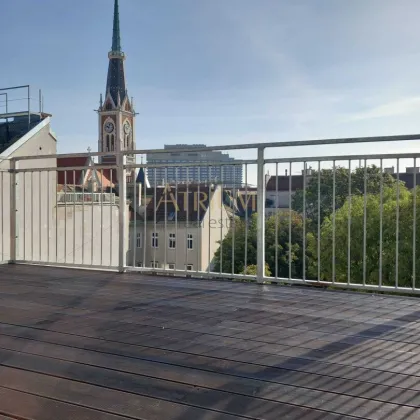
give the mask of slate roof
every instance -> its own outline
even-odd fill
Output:
[[[106,91],[109,91],[116,106],[118,105],[118,93],[121,101],[121,104],[125,98],[126,94],[126,84],[125,79],[124,64],[123,59],[119,58],[111,58],[109,62],[108,74]]]
[[[110,93],[115,105],[118,106],[118,95],[122,103],[124,101],[126,94],[126,87],[124,67],[124,54],[121,48],[120,22],[119,13],[119,5],[118,0],[115,0],[114,5],[113,33],[112,46],[110,54],[107,82],[106,93],[110,92]]]
[[[289,191],[289,175],[281,175],[277,177],[277,185],[278,191]],[[292,175],[292,191],[295,191],[299,189],[303,189],[303,175]],[[271,176],[266,186],[266,191],[276,191],[276,180],[276,176]]]

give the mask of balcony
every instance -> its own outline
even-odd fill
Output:
[[[291,143],[240,145],[238,149],[256,149],[257,158],[235,160],[235,165],[243,171],[244,180],[228,188],[221,178],[189,183],[189,175],[203,168],[195,163],[138,164],[116,154],[113,165],[98,164],[93,153],[70,166],[53,165],[56,156],[14,157],[0,162],[0,284],[1,288],[0,347],[3,356],[0,380],[0,418],[203,419],[418,419],[420,408],[418,370],[420,302],[419,240],[420,236],[419,153],[274,157]],[[299,146],[375,143],[382,146],[393,141],[418,141],[420,136],[398,136],[390,138],[349,139],[294,143]],[[147,175],[163,168],[164,176],[169,168],[186,173],[187,181],[167,180],[148,186]],[[207,174],[216,163],[205,162]],[[210,149],[232,150],[233,145]],[[268,215],[269,207],[282,210]],[[135,151],[138,157],[148,151]]]
[[[1,304],[0,347],[1,363],[0,411],[6,418],[63,419],[250,419],[417,419],[419,404],[418,352],[419,348],[418,327],[420,304],[417,299],[321,290],[207,281],[91,271],[85,271],[17,265],[0,266]]]

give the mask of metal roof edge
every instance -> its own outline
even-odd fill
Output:
[[[0,158],[6,159],[8,158],[21,147],[29,140],[35,135],[41,131],[44,128],[51,122],[51,117],[47,117],[38,124],[18,140],[15,142],[1,154],[0,153]]]

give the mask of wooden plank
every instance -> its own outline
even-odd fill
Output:
[[[2,413],[13,418],[25,419],[44,420],[98,420],[99,418],[105,420],[120,420],[127,417],[116,416],[102,411],[93,410],[47,398],[40,397],[35,395],[0,387],[0,409]]]
[[[141,344],[145,345],[149,345],[158,346],[161,342],[160,347],[164,349],[176,349],[179,347],[172,341],[163,341],[160,338],[159,341],[154,340],[153,339],[151,343],[150,340],[142,340]],[[269,355],[263,356],[258,356],[254,353],[242,352],[238,355],[240,355],[243,361],[249,360],[250,361],[263,358],[263,360],[269,359]],[[223,356],[229,359],[229,355],[233,351],[224,351],[223,347],[218,349],[213,347],[208,347],[207,354],[219,354],[219,356]],[[283,368],[299,369],[299,365],[305,367],[308,363],[303,360],[301,362],[300,358],[294,358],[294,363],[298,365],[297,367],[285,365],[287,364],[282,363]],[[319,366],[317,371],[324,371],[329,374],[337,370],[337,366],[332,365],[330,369],[326,364]],[[276,357],[272,357],[273,361],[272,366],[277,360],[277,365],[283,361],[277,355]],[[347,373],[341,366],[340,371],[343,371],[347,374],[352,373],[356,368],[347,369]],[[360,377],[360,372],[366,375],[367,370],[356,370],[357,374],[357,377]],[[378,371],[374,371],[370,373],[370,377],[378,376]],[[310,364],[309,367],[313,371],[314,364]],[[246,359],[244,359],[244,356],[250,356]],[[223,351],[228,354],[222,354]],[[185,347],[185,343],[181,344]]]
[[[323,340],[313,340],[307,343],[305,341],[315,332],[309,332],[303,335],[290,329],[284,329],[280,331],[290,331],[287,333],[292,335],[288,342],[286,332],[283,332],[284,338],[276,337],[277,334],[271,334],[272,339],[264,337],[262,340],[250,340],[238,339],[238,343],[248,343],[255,341],[268,344],[275,340],[281,341],[281,345],[275,346],[276,353],[288,347],[293,349],[297,348],[316,350],[322,348],[322,352],[318,354],[328,354],[335,355],[338,351],[342,352],[363,354],[362,363],[368,361],[369,355],[374,353],[376,362],[380,368],[387,361],[382,361],[381,357],[377,357],[377,350],[386,348],[387,352],[383,351],[381,355],[386,356],[390,359],[394,360],[392,350],[397,348],[398,352],[395,356],[405,357],[402,354],[403,351],[412,353],[416,349],[416,345],[412,344],[408,344],[402,348],[400,342],[396,342],[388,343],[387,341],[362,339],[358,336],[347,338],[344,336],[324,335]],[[121,323],[122,327],[117,330],[133,330],[133,334],[145,334],[153,330],[153,326],[161,326],[160,321],[151,319],[141,321],[143,322],[139,325],[134,323]],[[74,330],[82,332],[91,325],[97,324],[101,318],[93,318],[89,321],[87,326],[81,326],[77,325],[77,320],[81,321],[89,316],[77,319],[60,321],[60,328],[65,328],[67,324],[72,326]],[[183,327],[181,323],[177,329],[183,328],[181,331],[185,331],[185,339],[192,340],[197,336],[201,340],[205,337],[202,333],[196,332],[205,329],[202,327],[195,327],[196,334],[189,330],[194,328],[188,326],[194,324],[187,324]],[[159,327],[155,334],[167,336],[174,329],[166,327],[162,333]],[[302,344],[290,342],[296,334],[303,336],[298,339]],[[221,326],[217,335],[230,337],[232,334],[226,334]],[[111,332],[118,323],[111,323],[110,327],[106,330]],[[402,364],[400,366],[402,370],[406,370],[406,366]],[[269,346],[264,346],[264,351],[268,352]],[[335,342],[331,341],[335,336],[339,341]],[[238,337],[234,336],[232,342]],[[214,337],[208,339],[214,341]],[[360,341],[363,344],[356,344]],[[413,363],[417,362],[414,358]],[[350,363],[354,364],[355,360]],[[108,318],[103,318],[104,321]]]
[[[157,398],[168,403],[203,409],[206,414],[215,408],[231,416],[249,416],[274,419],[273,412],[309,419],[323,419],[326,414],[372,419],[395,418],[418,418],[420,378],[416,364],[420,361],[420,302],[416,299],[392,297],[373,298],[369,295],[295,288],[267,287],[261,296],[260,286],[219,282],[143,277],[36,267],[36,277],[33,267],[1,267],[0,322],[32,327],[28,329],[0,324],[0,347],[8,349],[0,351],[1,360],[12,369],[42,370],[34,376],[63,376],[64,383],[74,381],[85,382],[96,390],[103,386],[95,378],[103,379],[112,392],[129,393],[133,390],[117,388],[121,383],[131,385],[135,394],[144,398]],[[27,394],[35,389],[35,380],[27,382],[31,388],[25,389],[21,375],[14,386]],[[185,402],[173,400],[180,388]],[[147,394],[146,379],[151,383],[151,394]],[[32,340],[12,338],[6,335],[19,335]],[[68,398],[65,391],[59,397]],[[46,390],[50,379],[45,379]],[[168,392],[173,397],[166,401]]]
[[[194,418],[220,419],[231,420],[242,417],[232,417],[219,412],[203,410],[185,405],[173,403],[128,393],[88,384],[22,370],[9,368],[2,366],[0,370],[2,383],[6,383],[8,389],[37,395],[88,408],[126,418],[145,419],[152,419],[156,420],[168,418],[188,418],[184,416],[190,415]],[[100,413],[97,418],[102,418]]]
[[[322,409],[327,401],[334,401],[339,406],[337,413],[371,418],[390,403],[397,405],[406,405],[416,408],[420,406],[420,396],[417,391],[406,390],[380,385],[374,387],[370,384],[353,381],[334,380],[327,377],[321,378],[314,375],[306,375],[303,382],[291,385],[281,384],[281,379],[277,384],[268,382],[262,379],[265,370],[261,370],[261,379],[257,381],[234,376],[230,369],[224,368],[222,364],[217,372],[209,372],[207,365],[203,365],[204,369],[189,360],[185,361],[185,366],[170,364],[166,357],[164,362],[154,362],[118,356],[114,354],[98,352],[90,352],[86,349],[78,349],[25,340],[10,339],[6,342],[3,336],[0,340],[0,346],[6,346],[10,349],[45,357],[57,358],[107,369],[111,368],[124,372],[186,384],[243,395],[286,403],[297,404],[310,408]]]
[[[150,377],[145,377],[111,369],[99,368],[89,365],[82,365],[49,358],[0,350],[0,357],[3,361],[2,365],[12,368],[21,369],[84,383],[105,387],[110,389],[182,404],[228,415],[233,419],[243,416],[255,419],[272,419],[285,418],[296,420],[303,418],[313,419],[320,418],[321,413],[326,420],[335,420],[344,416],[329,413],[323,410],[308,409],[295,404],[285,404],[272,401],[246,397],[218,390],[205,389],[176,382],[158,380]],[[409,419],[411,408],[386,405],[381,404],[380,411],[386,414],[390,410],[396,413],[395,419]],[[192,418],[187,414],[185,418]]]

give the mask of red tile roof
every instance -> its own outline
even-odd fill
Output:
[[[58,171],[57,183],[63,185],[65,184],[70,185],[79,185],[83,184],[83,175],[87,173],[89,164],[89,156],[87,155],[82,157],[77,157],[57,158],[57,167],[60,168],[76,167],[80,167],[80,169],[63,171],[65,170]]]

